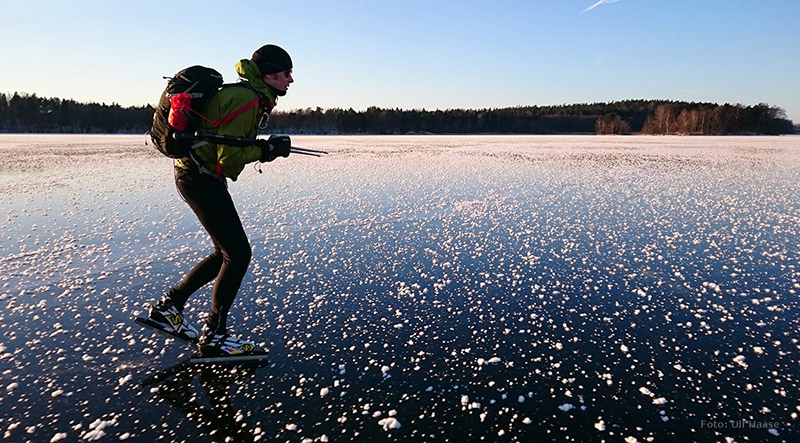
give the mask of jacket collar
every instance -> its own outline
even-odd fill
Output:
[[[268,85],[263,81],[263,77],[254,62],[248,59],[243,59],[238,62],[235,67],[237,72],[241,79],[245,80],[253,89],[266,97],[273,106],[277,99],[277,95],[273,88]]]

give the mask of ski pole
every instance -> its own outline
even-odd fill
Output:
[[[322,155],[327,153],[326,151],[322,151],[305,148],[297,147],[293,146],[290,148],[290,152],[300,154],[317,156],[318,157]]]
[[[325,154],[325,152],[317,153],[311,152],[307,152],[303,150],[299,150],[304,148],[291,147],[290,149],[290,153],[295,154],[299,154],[311,156],[319,157],[323,154]]]
[[[243,147],[253,145],[257,143],[259,139],[250,139],[227,135],[209,133],[197,131],[193,135],[176,133],[174,136],[182,138],[190,137],[204,141]],[[294,153],[319,157],[328,153],[324,151],[317,150],[292,146],[289,152]]]

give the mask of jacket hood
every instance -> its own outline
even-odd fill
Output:
[[[272,104],[276,102],[277,95],[273,88],[268,85],[264,82],[260,71],[255,63],[249,59],[242,59],[235,66],[236,71],[240,78],[248,82],[248,83],[253,89],[267,97]]]

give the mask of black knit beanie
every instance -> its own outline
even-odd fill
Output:
[[[272,74],[293,69],[292,61],[288,53],[283,49],[277,45],[267,44],[258,49],[253,53],[252,60],[255,63],[262,75]]]

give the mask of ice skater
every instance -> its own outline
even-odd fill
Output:
[[[269,162],[279,157],[287,157],[291,151],[291,143],[288,136],[270,138],[248,146],[233,146],[209,143],[194,149],[189,157],[176,160],[174,170],[176,187],[209,235],[214,247],[213,252],[198,263],[173,287],[149,309],[149,318],[167,330],[190,341],[197,341],[201,356],[220,356],[246,354],[255,350],[254,342],[229,335],[227,321],[229,312],[248,268],[252,254],[251,247],[227,187],[227,179],[235,181],[246,165],[253,162]],[[241,81],[237,84],[224,86],[209,100],[203,115],[210,121],[224,121],[224,117],[237,113],[235,117],[217,126],[201,123],[202,130],[214,134],[255,139],[260,129],[265,129],[269,114],[280,96],[284,96],[293,80],[292,75],[293,65],[289,54],[279,46],[268,44],[256,50],[250,59],[243,59],[235,65]],[[213,280],[210,310],[200,332],[185,320],[182,311],[189,298],[198,290]],[[258,105],[241,110],[258,98]]]

